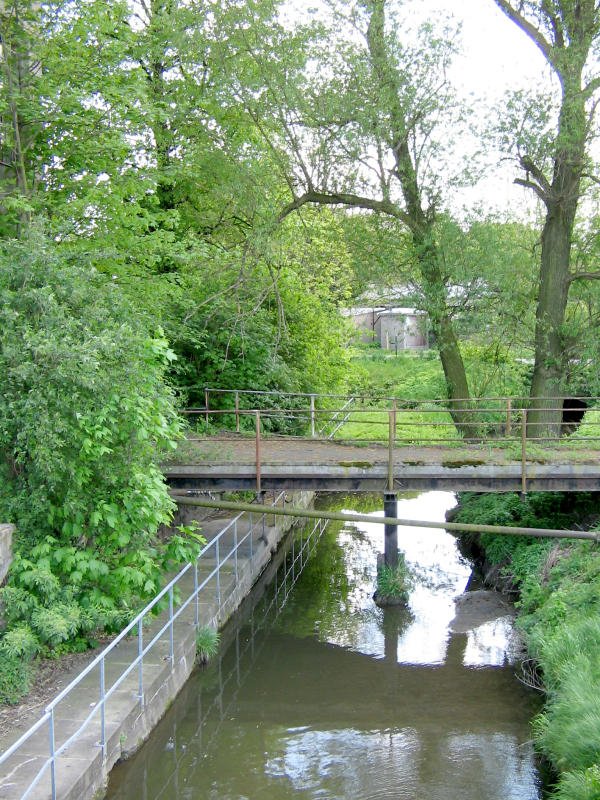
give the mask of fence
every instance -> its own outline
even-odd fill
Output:
[[[231,717],[231,709],[236,699],[238,688],[244,684],[265,644],[265,633],[284,606],[306,563],[313,554],[328,521],[319,519],[306,526],[298,535],[293,537],[287,556],[269,580],[271,588],[264,592],[250,611],[250,634],[240,638],[240,627],[236,627],[233,651],[235,656],[233,665],[224,673],[223,662],[219,659],[215,677],[217,685],[210,703],[200,703],[201,714],[195,725],[194,733],[190,736],[189,730],[185,733],[186,742],[191,739],[202,742],[202,749],[205,754],[216,746],[222,722]],[[198,754],[180,746],[178,740],[178,726],[176,722],[167,734],[162,729],[161,736],[168,737],[173,742],[172,757],[169,761],[170,770],[165,776],[164,769],[160,774],[163,783],[160,789],[153,783],[154,796],[158,798],[169,798],[173,796],[175,786],[179,785],[178,776],[183,764],[197,759]],[[218,725],[210,731],[209,736],[203,735],[203,729],[213,713],[218,716]],[[227,689],[232,697],[227,701]]]
[[[130,676],[135,676],[138,703],[143,709],[146,674],[151,651],[166,640],[166,656],[173,672],[175,661],[175,626],[185,613],[191,617],[195,631],[201,624],[200,604],[215,604],[218,613],[232,598],[236,591],[244,563],[251,563],[259,538],[263,538],[270,507],[285,507],[285,493],[281,492],[272,504],[261,511],[239,513],[209,542],[205,545],[194,563],[186,565],[77,677],[49,704],[41,718],[0,756],[0,767],[24,750],[34,737],[44,729],[48,747],[46,758],[38,771],[18,796],[25,800],[45,778],[52,800],[57,798],[57,769],[61,755],[92,729],[96,731],[103,761],[107,754],[107,703]],[[85,707],[92,708],[71,733],[60,735],[64,726],[56,724],[60,706],[73,699],[77,691],[85,689]],[[132,638],[134,647],[127,665],[122,669],[110,659],[124,643],[131,644]],[[148,635],[148,624],[166,604],[167,610],[166,621]],[[95,696],[90,695],[89,677],[94,675]],[[108,680],[109,666],[118,673]]]
[[[388,418],[393,416],[395,442],[402,444],[450,444],[492,442],[496,445],[527,439],[528,443],[549,444],[569,435],[570,441],[585,442],[600,442],[600,398],[596,397],[484,397],[459,400],[406,398],[360,395],[342,395],[205,388],[205,407],[186,409],[183,415],[203,419],[206,426],[212,423],[234,429],[238,433],[256,428],[257,413],[260,417],[262,435],[276,434],[359,442],[387,440],[388,434]]]

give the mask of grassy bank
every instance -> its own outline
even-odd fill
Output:
[[[592,542],[572,542],[565,540],[525,540],[483,535],[467,542],[483,557],[488,575],[498,582],[507,581],[518,590],[519,625],[524,634],[528,650],[533,659],[530,680],[540,684],[546,694],[545,708],[533,724],[536,745],[553,766],[557,776],[553,797],[559,800],[598,800],[600,796],[600,547]],[[462,522],[549,527],[597,527],[600,514],[600,494],[534,494],[522,499],[516,495],[484,495],[464,494],[453,518]]]

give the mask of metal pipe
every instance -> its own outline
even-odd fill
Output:
[[[285,509],[273,507],[269,509],[269,513],[275,516],[288,516],[311,519],[321,519],[354,522],[363,522],[410,527],[429,528],[460,532],[489,533],[505,535],[530,536],[538,538],[563,538],[589,540],[600,543],[600,532],[517,527],[463,523],[414,520],[392,517],[376,517],[364,514],[355,514],[306,509],[289,506]],[[240,512],[256,510],[256,506],[248,503],[205,499],[177,496],[177,503],[208,508],[215,508]]]
[[[256,492],[261,493],[261,436],[260,411],[256,410],[255,413],[255,453],[256,475]]]
[[[521,441],[521,494],[527,494],[527,460],[526,456],[527,434],[527,409],[523,409],[522,414]]]

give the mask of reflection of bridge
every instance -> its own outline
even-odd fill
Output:
[[[164,471],[174,490],[262,490],[301,489],[331,491],[465,490],[486,492],[529,491],[597,491],[600,487],[600,403],[595,398],[554,401],[563,415],[562,436],[532,435],[524,401],[505,398],[468,401],[470,439],[464,436],[441,401],[370,400],[366,398],[340,398],[312,395],[286,395],[271,393],[207,390],[205,408],[185,412],[203,430],[202,434],[190,433]],[[244,407],[244,403],[262,403],[252,408]],[[567,407],[567,402],[581,404],[576,408]]]
[[[330,764],[336,761],[336,742],[341,742],[346,753],[355,739],[379,733],[387,747],[370,750],[368,775],[388,769],[403,769],[402,748],[410,740],[408,755],[414,775],[415,796],[440,796],[425,790],[432,774],[444,775],[444,796],[459,796],[453,769],[474,784],[483,765],[475,747],[485,750],[485,768],[506,771],[506,758],[519,758],[524,765],[531,760],[528,747],[521,745],[522,734],[534,710],[531,695],[515,686],[513,667],[465,668],[463,662],[466,634],[452,633],[443,664],[419,667],[396,663],[397,646],[407,621],[397,609],[385,609],[381,628],[385,639],[385,658],[378,658],[309,637],[301,638],[272,631],[272,624],[280,611],[277,589],[261,597],[260,592],[250,600],[256,610],[243,627],[225,629],[232,643],[216,664],[190,681],[140,754],[116,771],[117,798],[133,796],[141,785],[154,787],[152,797],[188,798],[192,786],[196,796],[208,797],[217,782],[222,797],[253,797],[282,795],[279,783],[273,788],[270,764],[291,745],[298,745],[310,755],[320,749]],[[295,576],[289,560],[273,583],[281,588]],[[461,755],[449,758],[448,751],[453,741],[461,743]],[[305,777],[309,766],[303,758]],[[244,616],[251,611],[246,603]]]

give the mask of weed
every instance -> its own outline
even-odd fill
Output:
[[[16,704],[29,690],[33,673],[32,663],[16,655],[9,654],[5,651],[0,651],[0,704]]]
[[[201,664],[205,664],[218,653],[220,641],[220,632],[209,626],[203,626],[197,631],[196,638],[196,649],[198,658]]]
[[[377,584],[376,591],[374,596],[376,601],[379,605],[389,605],[408,602],[410,590],[412,586],[412,579],[403,553],[398,553],[398,566],[392,567],[384,564],[379,567],[377,575]]]

